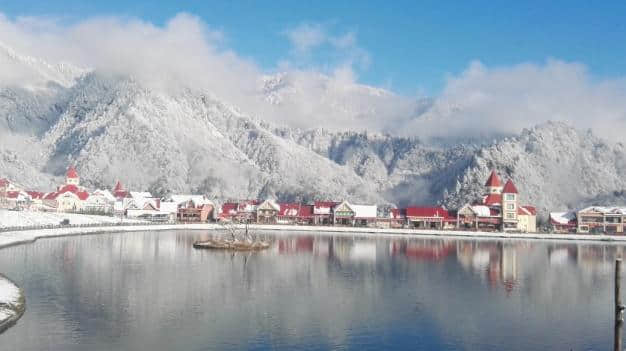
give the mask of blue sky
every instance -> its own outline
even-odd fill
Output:
[[[292,43],[288,40],[287,32],[304,24],[323,28],[327,36],[338,38],[348,34],[353,35],[357,47],[368,59],[354,67],[362,83],[386,87],[404,94],[422,93],[435,96],[444,86],[446,77],[463,72],[473,60],[478,60],[488,67],[509,66],[525,62],[543,63],[550,58],[585,64],[595,78],[624,77],[626,69],[626,23],[626,2],[552,1],[491,2],[473,1],[458,2],[424,1],[199,1],[159,1],[135,0],[131,2],[118,0],[98,1],[70,0],[62,1],[2,0],[0,11],[13,18],[19,16],[53,16],[75,21],[88,17],[111,15],[135,17],[161,25],[182,11],[199,17],[211,28],[221,31],[224,35],[224,45],[268,70],[276,69],[278,63],[294,55]],[[302,64],[323,67],[337,58],[332,45],[319,45],[302,60]]]

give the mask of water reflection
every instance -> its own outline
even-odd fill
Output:
[[[135,233],[41,240],[33,244],[0,250],[0,269],[27,290],[28,311],[18,325],[0,337],[0,350],[123,350],[285,349],[479,349],[483,350],[606,349],[611,345],[612,266],[615,257],[623,255],[624,246],[512,241],[394,238],[351,236],[261,234],[274,243],[270,250],[253,253],[236,253],[194,250],[191,243],[216,235],[202,232],[165,232],[157,233]]]

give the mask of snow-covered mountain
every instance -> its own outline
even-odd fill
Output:
[[[0,89],[0,176],[7,176],[31,187],[49,189],[60,177],[69,163],[75,163],[85,183],[96,187],[111,186],[118,178],[134,189],[149,189],[156,193],[199,191],[220,199],[276,197],[283,200],[345,199],[398,205],[440,203],[455,207],[479,195],[485,179],[492,168],[514,179],[523,199],[543,210],[562,209],[598,201],[617,202],[624,200],[626,161],[625,145],[611,143],[562,123],[548,123],[525,130],[517,136],[476,143],[436,144],[415,138],[360,131],[342,131],[279,126],[251,111],[231,104],[210,92],[191,89],[175,92],[165,92],[152,89],[131,77],[113,76],[21,56],[0,46],[0,65],[13,65],[30,74],[24,82],[3,80]],[[290,106],[311,115],[322,112],[336,114],[338,120],[362,119],[369,122],[397,98],[383,90],[350,83],[343,87],[321,76],[312,81],[288,74],[263,77],[257,94],[270,106]],[[442,108],[430,99],[407,104],[407,119],[418,119],[433,108]],[[319,103],[303,107],[305,100]]]

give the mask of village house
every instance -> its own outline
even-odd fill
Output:
[[[20,192],[24,190],[9,180],[5,178],[0,178],[0,207],[7,208],[14,208],[17,200],[16,192]]]
[[[297,203],[280,203],[279,205],[280,209],[277,215],[277,223],[282,224],[313,224],[313,205],[308,205]]]
[[[170,214],[160,210],[161,199],[157,197],[153,197],[151,193],[147,192],[138,192],[130,191],[128,197],[124,198],[121,203],[122,207],[121,209],[128,218],[138,218],[153,221],[168,221],[170,218]],[[119,200],[116,204],[116,212],[120,211],[119,204]]]
[[[376,225],[379,228],[404,228],[407,222],[406,215],[406,209],[398,208],[392,208],[387,212],[385,216],[377,218]]]
[[[115,199],[120,200],[129,196],[129,192],[125,189],[122,183],[118,180],[115,185],[112,193],[115,198]]]
[[[22,210],[30,208],[32,202],[32,198],[27,192],[18,190],[5,191],[5,207],[12,209],[17,209]]]
[[[277,215],[281,209],[280,205],[275,202],[275,201],[271,199],[267,199],[256,207],[256,222],[260,224],[273,224],[277,223]]]
[[[315,225],[330,225],[334,223],[333,216],[333,208],[339,204],[338,202],[328,201],[315,201],[313,206],[313,221]]]
[[[237,213],[235,218],[237,222],[244,223],[253,223],[257,221],[256,216],[257,212],[257,208],[261,202],[257,200],[245,200],[238,203]]]
[[[56,191],[44,195],[42,202],[44,207],[52,209],[56,209],[57,212],[80,212],[84,210],[84,204],[89,196],[88,192],[80,186],[80,178],[77,172],[73,166],[70,166],[66,173],[65,184],[58,187]]]
[[[30,203],[29,210],[38,211],[45,211],[54,210],[48,208],[44,206],[43,199],[45,195],[45,193],[36,191],[26,191],[26,192],[30,197]]]
[[[206,222],[214,219],[214,214],[215,204],[203,195],[173,195],[161,202],[161,211],[168,209],[174,209],[176,218],[177,221],[186,223],[197,222]],[[174,204],[170,208],[169,204]]]
[[[333,212],[334,224],[346,226],[372,226],[376,224],[377,214],[377,205],[359,205],[351,204],[347,201],[344,201],[335,207]]]
[[[218,216],[218,221],[232,222],[235,218],[237,215],[238,203],[228,202],[222,204],[220,212]]]
[[[578,211],[576,215],[577,221],[577,232],[582,233],[604,233],[609,234],[620,233],[624,233],[624,223],[626,220],[626,208],[614,207],[608,207],[592,206]]]
[[[456,227],[456,217],[451,216],[447,209],[440,207],[406,207],[406,217],[409,228],[422,229],[435,229],[439,230],[446,229],[452,229]]]
[[[83,212],[87,213],[96,214],[112,214],[113,212],[114,206],[116,199],[110,191],[98,189],[90,194],[83,204]]]
[[[462,229],[471,229],[485,231],[493,231],[497,230],[501,227],[502,219],[501,214],[499,210],[485,205],[473,205],[467,204],[457,211],[457,228]]]
[[[495,171],[492,171],[485,184],[485,192],[480,203],[468,204],[459,209],[457,216],[459,228],[482,230],[495,230],[529,232],[536,232],[536,209],[531,206],[523,206],[519,205],[519,193],[512,180],[509,179],[503,186],[499,177]]]
[[[570,211],[568,212],[554,212],[550,213],[550,223],[553,233],[576,233],[577,229],[576,211]]]

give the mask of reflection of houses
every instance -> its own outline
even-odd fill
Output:
[[[409,227],[420,229],[451,229],[455,227],[456,223],[456,218],[451,216],[445,208],[441,207],[406,207],[406,216]]]
[[[377,205],[357,205],[351,204],[346,201],[345,200],[334,208],[333,215],[335,224],[351,226],[370,226],[376,224],[377,209]]]
[[[626,208],[612,207],[588,207],[577,212],[577,230],[581,233],[624,233],[624,222],[626,219]]]
[[[558,233],[576,233],[577,227],[576,212],[570,211],[572,212],[556,212],[550,213],[550,223],[553,232]]]
[[[315,201],[313,206],[313,219],[315,225],[328,225],[333,224],[333,211],[334,207],[340,203],[329,201]]]
[[[439,261],[452,254],[457,250],[455,244],[440,240],[414,240],[404,241],[396,240],[391,243],[390,252],[391,256],[402,255],[410,259],[430,261]]]

